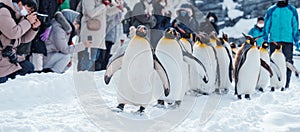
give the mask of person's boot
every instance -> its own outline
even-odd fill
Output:
[[[285,87],[284,89],[282,86],[281,91],[285,91]]]

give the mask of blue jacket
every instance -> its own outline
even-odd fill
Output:
[[[277,7],[277,3],[268,9],[265,16],[264,38],[265,41],[270,42],[283,42],[292,43],[294,42],[296,46],[298,45],[299,35],[299,30],[298,32],[299,27],[298,14],[296,8],[290,4],[285,7]]]
[[[260,46],[262,46],[262,44],[264,41],[263,37],[262,37],[264,33],[263,30],[265,29],[257,27],[257,25],[253,25],[255,26],[247,33],[250,35],[255,38],[256,37],[262,36],[257,40],[257,45]]]

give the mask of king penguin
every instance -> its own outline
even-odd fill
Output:
[[[260,67],[259,79],[257,85],[256,90],[261,91],[259,92],[264,92],[265,89],[268,85],[269,87],[270,79],[269,73],[265,68],[261,67]],[[270,56],[267,48],[269,47],[268,43],[263,43],[261,47],[259,49],[260,54],[260,58],[265,61],[269,66],[270,64]]]
[[[140,106],[140,108],[136,113],[143,113],[146,106],[156,100],[161,96],[159,95],[156,99],[153,95],[154,89],[152,85],[154,83],[150,76],[154,74],[155,71],[160,78],[164,88],[164,96],[168,96],[170,87],[169,77],[165,69],[161,64],[157,57],[156,57],[150,44],[146,38],[148,30],[145,26],[141,25],[136,28],[136,34],[130,41],[124,55],[118,57],[110,63],[105,74],[104,80],[107,85],[116,71],[120,70],[119,80],[117,80],[117,98],[119,105],[113,111],[119,112],[123,111],[125,104],[130,104]]]
[[[217,83],[217,87],[216,91],[220,94],[223,94],[228,92],[228,90],[232,88],[231,81],[232,83],[232,58],[229,50],[221,43],[225,42],[221,40],[222,39],[217,38],[217,34],[215,32],[210,34],[211,38],[211,39],[216,40],[216,46],[214,46],[216,52],[217,68]]]
[[[202,78],[206,83],[208,81],[206,70],[202,63],[188,52],[176,38],[177,34],[176,30],[173,28],[167,28],[164,33],[164,37],[160,39],[156,48],[155,53],[163,66],[166,68],[166,71],[169,76],[170,84],[170,93],[168,97],[160,98],[162,99],[158,100],[158,105],[164,105],[164,101],[169,103],[171,108],[175,108],[179,107],[184,97],[185,93],[189,88],[189,75],[188,66],[189,64],[193,65],[189,62],[196,60],[195,61],[202,66],[201,74]]]
[[[270,87],[271,85],[271,91],[275,91],[275,89],[281,89],[283,92],[286,81],[286,76],[287,66],[285,57],[283,53],[282,52],[282,46],[278,44],[275,42],[274,42],[270,44],[273,44],[277,46],[275,46],[275,50],[271,55],[271,63],[272,63],[271,67],[273,71],[277,73],[272,77],[271,78]]]
[[[200,93],[206,95],[206,94],[210,94],[214,92],[216,88],[216,77],[217,65],[216,54],[215,49],[209,44],[209,40],[205,35],[201,35],[203,36],[196,37],[196,42],[193,47],[193,55],[201,61],[205,67],[207,71],[207,75],[209,79],[208,83],[206,83],[202,81],[198,81],[200,76],[199,76],[198,72],[193,72],[190,74],[192,74],[191,90],[197,93]],[[196,70],[198,71],[198,67]]]
[[[242,99],[242,94],[245,94],[245,99],[250,99],[250,94],[252,94],[255,89],[257,85],[260,69],[261,65],[269,71],[271,76],[273,75],[273,74],[269,65],[261,59],[260,58],[260,53],[257,47],[256,46],[256,42],[257,38],[253,38],[252,36],[248,36],[244,34],[243,33],[244,37],[245,35],[246,41],[239,50],[236,57],[235,62],[234,72],[235,80],[235,94],[237,95],[238,99]]]

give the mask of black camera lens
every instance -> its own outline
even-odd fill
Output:
[[[13,51],[13,47],[12,46],[8,46],[2,50],[2,56],[4,57],[8,57],[10,62],[14,64],[17,64],[18,63],[18,59],[16,55],[15,55]]]

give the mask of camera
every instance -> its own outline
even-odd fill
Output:
[[[12,46],[8,46],[2,50],[2,56],[4,57],[8,57],[10,62],[17,65],[18,61],[17,57],[13,51],[13,47]]]
[[[48,15],[46,14],[36,13],[37,17],[42,23],[46,22]]]

